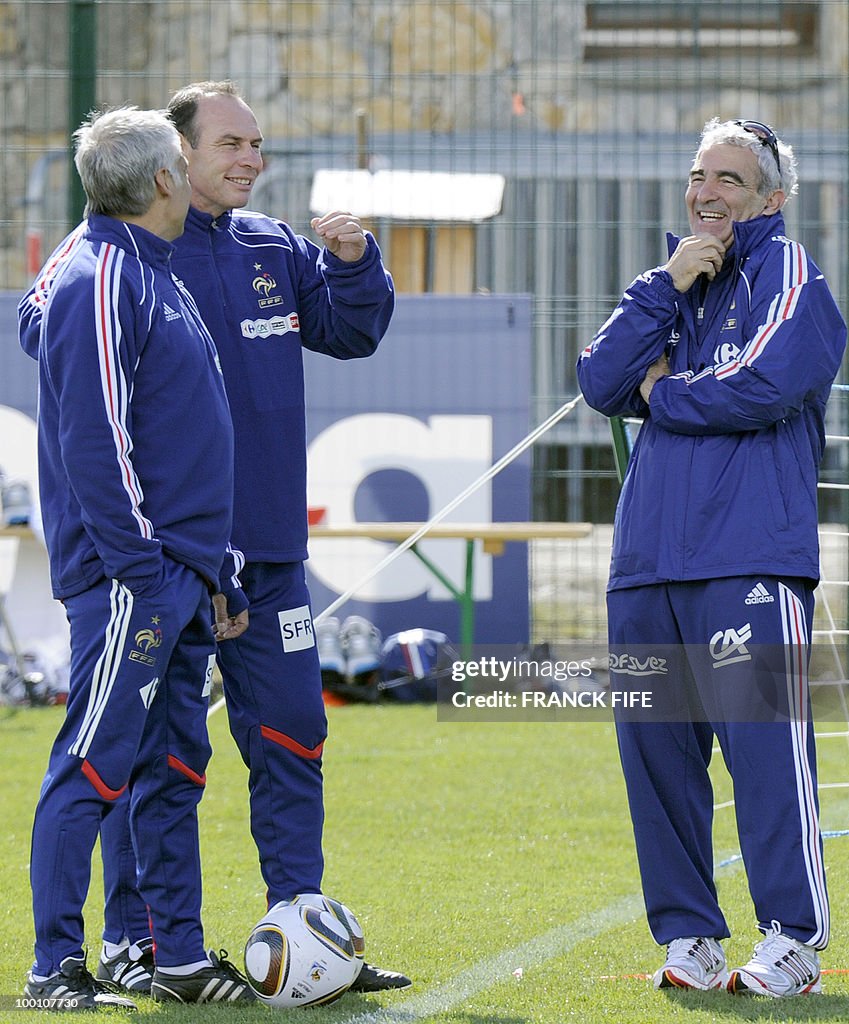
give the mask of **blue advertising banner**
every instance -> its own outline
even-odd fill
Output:
[[[310,504],[325,509],[325,521],[331,525],[353,522],[425,522],[468,487],[529,432],[531,376],[531,296],[476,295],[470,296],[402,295],[385,339],[371,358],[343,362],[305,352],[308,422]],[[312,539],[308,567],[315,614],[324,610],[341,594],[356,586],[356,596],[336,612],[338,617],[361,613],[387,634],[409,628],[437,629],[459,640],[460,614],[456,600],[435,574],[411,552],[406,552],[363,587],[357,585],[394,547],[393,542],[364,538]],[[477,541],[474,554],[475,641],[525,644],[529,631],[527,544],[510,542],[498,556],[485,553]],[[530,512],[530,456],[527,452],[460,504],[444,521],[471,524],[528,520]],[[460,591],[465,587],[466,547],[464,539],[424,539],[417,548]]]
[[[31,496],[37,496],[37,433],[36,428],[38,376],[36,363],[21,351],[17,338],[17,305],[21,295],[15,293],[0,293],[0,480],[26,484]]]
[[[400,295],[390,329],[375,355],[365,360],[339,361],[305,351],[310,505],[323,508],[325,523],[336,526],[360,522],[425,522],[476,480],[528,433],[531,372],[531,300],[529,296],[470,296]],[[357,613],[375,623],[384,635],[415,627],[440,630],[456,641],[460,639],[460,611],[456,600],[439,576],[463,591],[466,584],[466,542],[462,539],[423,540],[418,547],[437,573],[407,551],[365,585],[357,585],[398,543],[366,538],[312,538],[308,571],[316,615],[351,588],[357,593],[335,613],[341,619]],[[37,366],[19,350],[16,333],[17,294],[0,294],[0,466],[9,478],[26,479],[37,494],[36,457]],[[500,555],[485,553],[479,540],[474,551],[475,641],[482,643],[525,643],[529,632],[527,544],[507,543]],[[526,453],[464,500],[444,521],[480,525],[530,518],[530,453]]]
[[[34,420],[37,409],[37,367],[35,362],[24,354],[19,346],[17,338],[17,307],[21,297],[19,293],[0,293],[0,404],[19,410]]]

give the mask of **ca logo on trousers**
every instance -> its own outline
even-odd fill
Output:
[[[751,656],[745,644],[752,639],[752,630],[749,622],[738,629],[730,628],[718,631],[710,638],[710,652],[713,659],[713,667],[717,668],[745,661],[751,661]]]

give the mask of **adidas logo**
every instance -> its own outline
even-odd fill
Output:
[[[174,310],[169,304],[163,302],[163,309],[166,321],[171,321],[182,318],[182,314],[178,311]]]
[[[769,603],[773,603],[775,599],[773,595],[772,596],[761,581],[748,594],[744,602],[744,604],[751,605]]]

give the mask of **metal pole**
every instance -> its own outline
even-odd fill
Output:
[[[77,223],[83,218],[86,198],[73,163],[73,147],[70,136],[95,107],[97,72],[97,20],[95,0],[72,0],[68,5],[69,33],[69,88],[68,127],[69,143],[67,205],[67,218],[69,228]]]
[[[615,465],[619,484],[623,483],[630,455],[631,446],[626,424],[621,417],[616,416],[609,419],[612,435]]]

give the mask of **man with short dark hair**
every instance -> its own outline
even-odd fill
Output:
[[[251,629],[218,648],[231,730],[249,771],[251,825],[270,904],[321,890],[323,811],[322,757],[327,727],[304,561],[307,557],[306,454],[303,348],[342,359],[372,355],[388,327],[394,306],[394,288],[375,239],[349,213],[333,212],[310,222],[323,247],[294,232],[285,222],[244,210],[263,165],[262,134],[253,112],[231,81],[194,83],[175,93],[167,111],[183,137],[193,194],[185,231],[176,248],[174,270],[192,293],[216,341],[233,414],[236,449],[234,539],[247,561],[239,576],[250,603]],[[411,983],[404,975],[365,964],[353,987],[359,991],[406,987]]]

